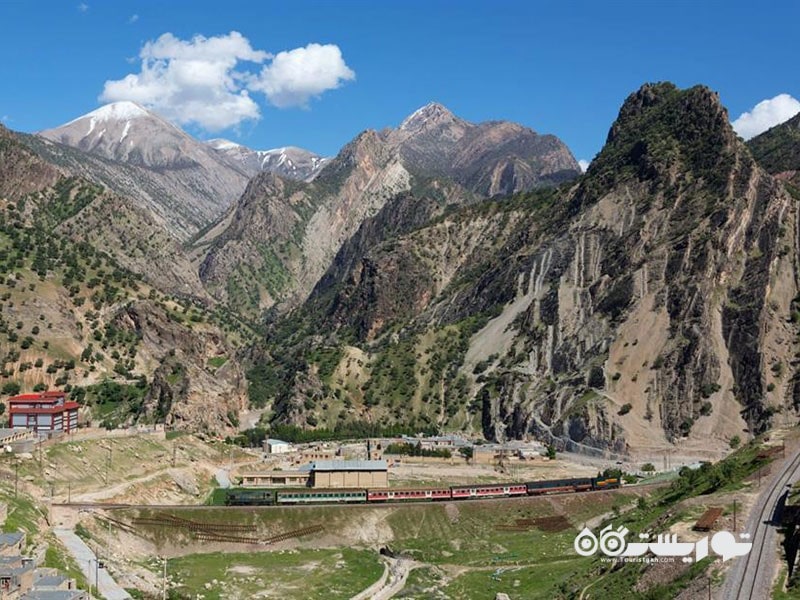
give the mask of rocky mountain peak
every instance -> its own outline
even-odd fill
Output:
[[[732,156],[741,150],[742,146],[732,128],[727,111],[721,104],[718,94],[703,85],[682,90],[670,83],[645,84],[626,99],[616,120],[609,131],[607,143],[593,162],[581,184],[581,193],[577,196],[584,202],[593,202],[622,182],[634,178],[651,186],[673,187],[679,180],[689,181],[702,179],[719,193],[727,183],[733,161]]]
[[[644,123],[650,126],[659,121],[665,124],[689,125],[685,119],[689,117],[697,127],[697,131],[685,131],[689,135],[700,135],[699,129],[725,129],[732,133],[727,111],[722,104],[717,93],[705,86],[699,85],[682,90],[670,82],[647,83],[625,100],[616,119],[609,132],[607,144],[612,143],[622,135],[636,135]]]
[[[290,146],[265,150],[254,150],[248,147],[226,139],[219,138],[206,141],[207,145],[234,164],[246,172],[251,177],[263,171],[269,171],[291,179],[308,181],[316,176],[329,159],[302,148]]]
[[[245,148],[240,144],[226,139],[220,138],[214,138],[216,139],[207,140],[206,143],[211,147],[216,150],[230,150],[240,148]]]
[[[432,102],[417,110],[406,118],[399,127],[399,130],[410,133],[418,132],[446,124],[462,121],[440,103]]]
[[[77,119],[93,118],[99,121],[126,121],[132,119],[151,116],[150,117],[160,118],[137,103],[130,101],[120,101],[105,105]]]

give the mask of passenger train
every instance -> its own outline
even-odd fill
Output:
[[[502,483],[467,485],[433,488],[330,489],[239,489],[226,492],[225,504],[229,506],[238,506],[322,504],[382,503],[389,502],[426,502],[471,499],[529,496],[550,494],[605,490],[620,488],[620,478],[598,478],[572,478],[521,483]]]

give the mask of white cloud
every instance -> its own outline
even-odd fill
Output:
[[[89,5],[83,2],[77,6],[77,7],[80,12],[84,13],[88,11],[89,7]]]
[[[137,22],[139,20],[139,16],[138,14],[134,14],[130,16],[128,20],[128,24],[132,24]]]
[[[269,57],[268,53],[253,49],[247,39],[235,31],[227,35],[207,38],[199,35],[187,41],[181,40],[169,33],[164,34],[154,41],[147,42],[140,51],[141,71],[118,80],[106,81],[100,100],[109,102],[123,100],[136,101],[158,112],[166,118],[182,124],[195,123],[213,132],[237,125],[246,119],[258,119],[260,115],[258,106],[241,84],[243,73],[236,70],[239,61],[261,63]]]
[[[800,111],[800,101],[785,93],[759,102],[751,111],[742,113],[732,124],[734,130],[746,140],[751,138],[791,118]]]
[[[247,119],[260,119],[260,109],[250,92],[261,92],[276,107],[305,106],[309,99],[354,78],[356,74],[346,66],[338,46],[313,44],[274,55],[253,48],[247,38],[234,31],[228,34],[212,37],[197,35],[190,40],[181,40],[168,32],[145,44],[140,51],[141,70],[118,80],[106,81],[99,100],[107,102],[126,100],[134,101],[154,110],[166,118],[181,124],[194,123],[209,131],[218,131],[237,126]],[[253,72],[257,65],[263,65],[260,72]]]
[[[586,172],[590,164],[590,161],[583,159],[581,159],[577,161],[582,172]]]
[[[331,44],[322,45],[313,43],[303,48],[280,52],[273,59],[250,84],[251,89],[263,92],[274,106],[281,108],[296,106],[307,106],[310,99],[316,97],[329,90],[338,88],[344,83],[355,79],[355,72],[346,65],[338,46]]]

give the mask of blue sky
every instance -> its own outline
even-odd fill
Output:
[[[750,132],[800,109],[800,81],[797,69],[799,3],[681,2],[491,2],[385,1],[175,2],[95,1],[32,2],[0,0],[0,50],[6,58],[0,65],[0,119],[13,130],[34,131],[60,124],[102,105],[99,98],[120,99],[130,90],[201,138],[226,137],[258,149],[294,144],[331,155],[363,129],[397,125],[407,114],[430,101],[439,101],[467,120],[509,119],[562,138],[578,158],[589,159],[599,150],[624,98],[646,81],[670,80],[683,87],[703,82],[719,92],[733,119],[762,101],[787,93],[750,116]],[[169,62],[173,57],[195,59],[215,60],[211,73],[227,78],[219,87],[181,89]],[[191,40],[197,35],[231,41],[230,32],[240,32],[234,51],[228,43],[219,62],[210,45]],[[232,103],[228,112],[207,101],[221,90]],[[142,55],[148,55],[151,83],[142,80]],[[234,66],[226,72],[224,61],[232,55]],[[182,105],[182,98],[194,98],[192,107]],[[132,87],[125,76],[138,75]]]

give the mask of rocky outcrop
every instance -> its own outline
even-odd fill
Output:
[[[162,421],[173,427],[195,431],[215,432],[236,427],[232,420],[237,418],[240,410],[246,408],[246,383],[243,372],[233,350],[214,327],[196,327],[190,331],[175,321],[163,307],[146,300],[130,304],[116,315],[114,323],[120,330],[132,332],[141,339],[140,360],[153,368],[153,379],[142,406],[142,417]],[[218,356],[232,357],[219,368],[211,368],[209,361]]]

